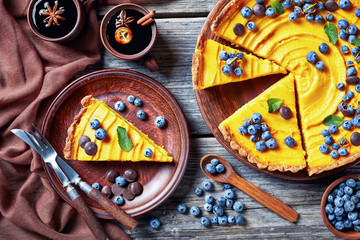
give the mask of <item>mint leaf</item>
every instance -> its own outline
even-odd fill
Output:
[[[268,110],[269,113],[271,113],[277,110],[281,107],[282,101],[281,99],[277,98],[271,98],[267,100]]]
[[[323,124],[327,126],[331,126],[329,125],[334,124],[339,127],[343,122],[343,121],[342,117],[335,115],[330,115],[326,117],[325,117],[323,121]]]
[[[327,22],[324,26],[324,30],[329,39],[329,40],[332,44],[336,44],[337,42],[337,30],[333,23],[329,22]]]
[[[119,145],[121,149],[125,151],[129,151],[133,148],[133,144],[127,134],[127,130],[125,128],[118,126],[117,130],[118,140]]]
[[[283,14],[284,12],[284,8],[279,2],[275,1],[271,1],[270,4],[273,9],[274,9],[277,14]]]
[[[352,44],[358,47],[360,47],[360,39],[358,38],[354,38],[351,42]]]

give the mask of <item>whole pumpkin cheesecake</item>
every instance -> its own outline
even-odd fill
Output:
[[[82,99],[81,103],[83,107],[75,118],[68,130],[68,135],[66,139],[66,144],[64,150],[64,157],[68,159],[84,161],[131,161],[135,162],[142,161],[171,162],[174,160],[167,151],[162,147],[158,145],[150,138],[131,123],[111,108],[104,102],[97,100],[91,96],[87,96]],[[95,129],[101,129],[107,134],[101,133],[96,138]]]

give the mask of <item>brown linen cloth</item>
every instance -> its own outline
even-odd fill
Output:
[[[24,143],[9,131],[14,128],[27,129],[34,123],[40,126],[45,112],[51,101],[59,91],[63,89],[75,74],[83,70],[89,65],[100,61],[99,25],[94,6],[94,0],[88,0],[85,4],[86,15],[87,19],[83,30],[77,38],[68,44],[60,44],[44,41],[38,38],[31,32],[26,19],[26,11],[30,0],[0,0],[0,142],[0,239],[93,239],[94,237],[85,223],[71,206],[61,199],[52,187],[42,167],[40,157]],[[106,232],[111,239],[128,239],[127,235],[112,221],[100,220]],[[102,0],[100,4],[117,4],[123,0]]]

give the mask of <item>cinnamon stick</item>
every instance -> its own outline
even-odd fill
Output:
[[[147,20],[141,24],[141,26],[145,26],[155,21],[153,18],[151,18]]]
[[[154,21],[154,19],[152,19],[155,16],[155,10],[153,10],[137,21],[137,24],[142,24],[140,25],[144,26]],[[150,20],[148,19],[151,19],[153,20],[151,21],[146,24],[143,24],[148,21]]]

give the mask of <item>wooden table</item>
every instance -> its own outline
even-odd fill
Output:
[[[151,3],[141,4],[150,11],[155,9],[158,32],[158,37],[152,52],[160,66],[160,70],[154,73],[150,72],[141,62],[133,62],[121,60],[114,57],[102,47],[103,68],[126,68],[146,74],[160,82],[170,91],[180,104],[187,119],[191,138],[189,162],[184,176],[178,188],[166,202],[156,209],[145,215],[138,217],[140,224],[130,235],[133,239],[252,239],[332,239],[337,238],[325,227],[320,214],[320,203],[323,192],[332,181],[341,176],[358,172],[360,167],[356,166],[339,174],[323,179],[306,182],[300,182],[284,180],[268,176],[246,166],[229,154],[216,140],[206,125],[199,110],[192,87],[192,76],[191,71],[192,57],[198,35],[207,16],[217,2],[216,0],[178,0],[174,1],[158,0]],[[177,213],[176,208],[179,203],[183,203],[189,208],[194,205],[200,206],[204,216],[210,215],[203,210],[204,198],[196,196],[193,192],[194,187],[201,186],[201,182],[207,178],[201,171],[199,163],[201,158],[206,154],[217,154],[225,158],[231,163],[238,174],[247,180],[288,204],[299,213],[299,219],[297,223],[291,223],[281,218],[239,190],[235,189],[237,199],[244,203],[245,209],[242,213],[246,220],[246,225],[213,226],[206,228],[200,225],[199,218],[192,216],[188,213],[184,215]],[[156,217],[162,222],[160,230],[153,230],[149,225],[149,220]],[[215,183],[215,190],[210,193],[216,198],[224,195],[222,184]],[[99,21],[111,6],[98,9]],[[225,213],[236,215],[234,211],[226,210]]]

